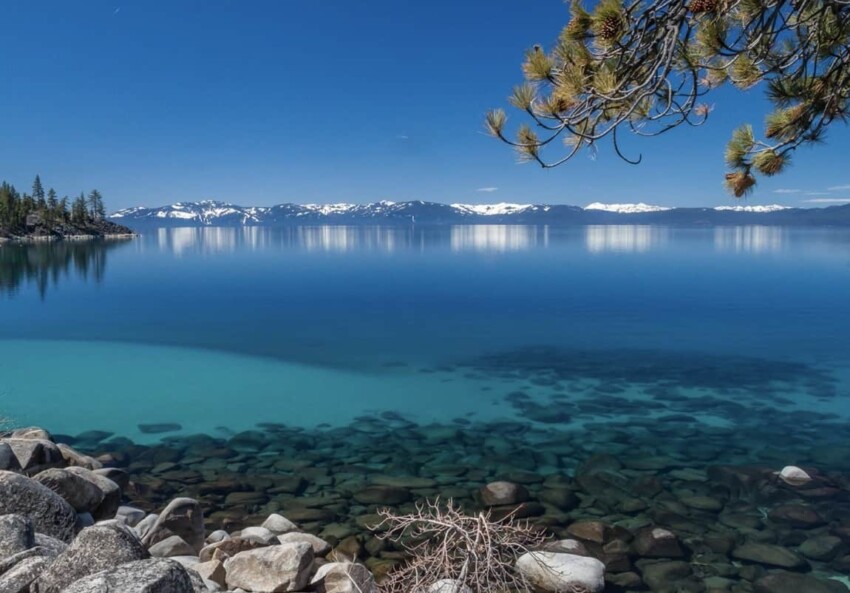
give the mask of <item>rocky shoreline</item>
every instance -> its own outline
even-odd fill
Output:
[[[165,438],[160,445],[141,446],[97,431],[55,439],[42,429],[23,429],[0,438],[0,590],[4,593],[103,592],[308,591],[346,593],[378,589],[389,573],[405,562],[405,552],[375,533],[380,507],[408,513],[423,499],[452,498],[467,512],[488,511],[495,520],[510,515],[528,520],[551,536],[545,553],[561,578],[537,580],[539,591],[562,591],[565,583],[610,593],[842,593],[850,573],[850,478],[844,470],[720,463],[710,443],[692,443],[688,461],[672,456],[641,454],[641,443],[624,443],[620,454],[580,451],[577,437],[561,436],[560,455],[551,441],[535,452],[536,433],[510,434],[511,426],[489,427],[489,458],[473,458],[472,451],[483,443],[467,442],[463,451],[458,444],[481,435],[470,427],[401,427],[399,418],[382,419],[419,448],[402,450],[388,428],[361,422],[359,440],[323,436],[334,450],[334,464],[306,430],[270,425],[220,440],[204,435]],[[579,584],[569,580],[578,558],[592,567]],[[568,470],[558,457],[577,459]]]

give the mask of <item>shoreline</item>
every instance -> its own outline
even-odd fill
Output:
[[[133,232],[134,233],[110,233],[98,235],[89,234],[79,235],[49,235],[27,236],[0,236],[0,245],[17,244],[25,244],[46,243],[66,241],[84,241],[107,240],[116,240],[133,239],[138,238],[141,234]]]

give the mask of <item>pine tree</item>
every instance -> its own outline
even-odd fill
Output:
[[[90,192],[88,199],[89,211],[92,218],[98,220],[105,218],[105,210],[102,197],[98,190],[95,189]]]

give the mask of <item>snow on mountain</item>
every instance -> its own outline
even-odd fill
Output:
[[[599,210],[627,214],[654,212],[660,212],[670,210],[671,208],[641,203],[607,204],[598,202],[594,202],[584,207],[585,210]]]
[[[486,216],[515,214],[534,207],[528,204],[503,203],[494,204],[461,204],[459,203],[451,204],[451,207],[461,212]]]
[[[767,213],[790,209],[789,207],[776,204],[770,205],[753,205],[743,206],[739,205],[735,206],[719,206],[714,208],[714,210],[721,211],[747,212],[758,213]]]

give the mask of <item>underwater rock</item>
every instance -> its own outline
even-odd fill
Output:
[[[778,474],[780,479],[791,486],[801,486],[806,484],[812,480],[811,476],[807,472],[800,468],[795,466],[786,466]]]
[[[737,559],[748,561],[770,566],[791,569],[802,569],[808,566],[806,560],[790,550],[781,546],[771,544],[752,542],[747,542],[733,549],[732,556]]]
[[[156,423],[152,424],[138,424],[138,430],[144,434],[160,434],[170,432],[174,432],[182,430],[182,425],[178,423]]]
[[[563,553],[539,551],[525,553],[518,558],[516,565],[517,570],[537,589],[541,591],[555,593],[566,591],[585,591],[589,593],[598,593],[604,590],[605,584],[604,579],[605,565],[597,559],[588,557]]]
[[[506,481],[497,481],[488,484],[479,490],[479,494],[482,504],[486,506],[495,506],[514,505],[529,500],[529,495],[528,491],[524,486]]]

